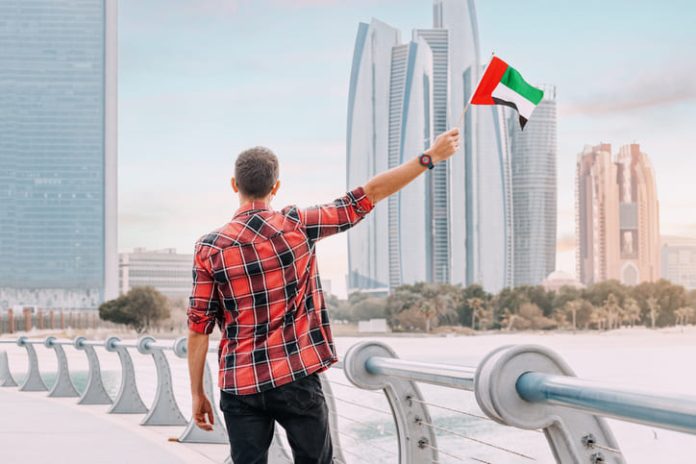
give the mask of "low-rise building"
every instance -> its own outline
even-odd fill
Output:
[[[662,237],[661,260],[662,278],[670,281],[675,284],[681,285],[688,290],[696,289],[696,239],[692,238],[678,237]]]
[[[126,294],[131,288],[149,286],[154,288],[167,297],[176,299],[188,297],[191,291],[192,281],[192,270],[193,256],[189,254],[178,254],[175,249],[170,248],[158,250],[149,250],[142,248],[135,248],[132,252],[119,254],[119,284],[120,294]]]

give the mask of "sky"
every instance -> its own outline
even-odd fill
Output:
[[[377,18],[401,29],[404,40],[413,28],[432,26],[432,1],[421,0],[119,0],[119,249],[125,252],[135,247],[172,248],[190,254],[196,238],[230,220],[238,206],[229,184],[236,155],[245,148],[262,144],[276,151],[281,161],[281,189],[273,204],[277,209],[288,204],[307,206],[330,201],[346,192],[345,159],[346,113],[351,60],[358,23]],[[696,185],[693,180],[696,169],[696,27],[696,3],[687,0],[651,1],[487,0],[476,2],[482,57],[494,52],[521,72],[529,82],[556,84],[558,108],[558,268],[574,273],[574,174],[576,157],[585,145],[607,142],[617,146],[637,142],[650,157],[656,172],[663,235],[696,236]],[[318,247],[320,272],[339,296],[345,295],[347,248],[345,234],[323,240]]]

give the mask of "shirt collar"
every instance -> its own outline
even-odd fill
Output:
[[[253,200],[255,201],[248,202],[242,205],[234,214],[234,218],[244,215],[249,215],[257,212],[262,211],[270,210],[270,204],[264,201],[260,200]]]

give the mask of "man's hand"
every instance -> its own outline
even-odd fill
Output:
[[[420,163],[416,155],[412,159],[388,171],[379,174],[371,179],[365,184],[364,188],[366,196],[374,203],[378,202],[397,192],[403,188],[417,177],[427,170]],[[425,153],[431,156],[433,163],[443,161],[450,157],[458,150],[460,141],[459,132],[457,127],[439,135],[431,147]]]
[[[197,426],[206,431],[212,431],[214,423],[214,416],[211,403],[205,395],[206,394],[197,394],[192,396],[192,415]]]
[[[459,128],[454,128],[441,134],[436,138],[433,144],[425,153],[431,156],[434,164],[435,163],[445,160],[450,157],[459,149],[460,139]]]

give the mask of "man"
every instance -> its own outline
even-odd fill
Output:
[[[353,227],[380,201],[397,192],[429,168],[453,155],[459,147],[459,130],[453,129],[440,135],[426,152],[374,178],[330,204],[304,209],[291,206],[279,211],[271,210],[270,203],[280,186],[278,160],[269,149],[258,147],[244,151],[237,158],[231,185],[239,197],[240,207],[230,222],[200,239],[196,245],[193,272],[194,281],[188,316],[189,323],[188,356],[195,423],[204,430],[211,430],[213,422],[212,406],[203,389],[203,375],[209,335],[217,322],[223,335],[218,349],[221,405],[229,436],[234,464],[266,464],[276,420],[286,431],[296,464],[331,464],[333,457],[327,410],[318,374],[337,361],[334,345],[316,264],[315,245],[318,240]]]

